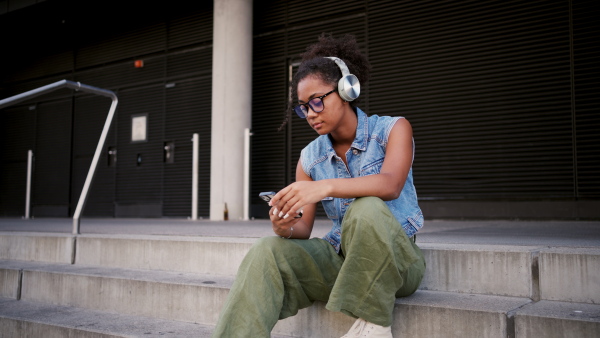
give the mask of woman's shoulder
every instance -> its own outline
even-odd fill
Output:
[[[368,118],[369,132],[368,132],[371,137],[380,138],[383,140],[387,140],[392,128],[393,128],[397,121],[405,118],[401,116],[389,116],[369,115]]]

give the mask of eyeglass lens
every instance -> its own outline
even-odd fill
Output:
[[[301,104],[295,107],[295,112],[302,118],[306,118],[308,114],[308,110],[307,105],[316,113],[323,111],[324,107],[322,98],[318,97],[311,100],[306,104]]]

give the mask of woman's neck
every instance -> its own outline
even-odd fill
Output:
[[[354,111],[350,105],[348,105],[345,113],[345,117],[343,123],[335,130],[330,133],[330,138],[334,147],[340,147],[349,148],[355,139],[358,120],[357,114]]]

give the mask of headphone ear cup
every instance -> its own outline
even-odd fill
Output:
[[[339,80],[338,85],[338,93],[342,99],[349,102],[355,100],[360,94],[360,83],[357,77],[353,74],[349,74],[344,76]]]

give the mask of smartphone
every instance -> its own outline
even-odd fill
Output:
[[[261,192],[259,195],[259,197],[268,203],[268,202],[275,196],[276,192],[269,191],[271,192]],[[302,211],[301,211],[294,217],[297,218],[301,218],[302,216]]]

